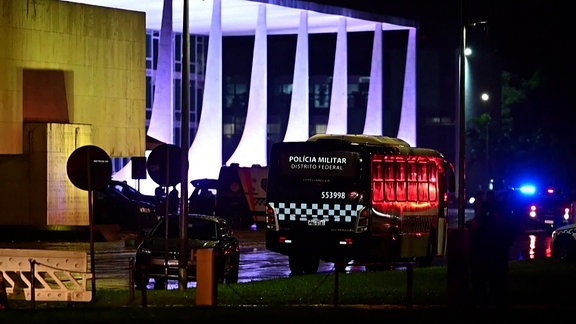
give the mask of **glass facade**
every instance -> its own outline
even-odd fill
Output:
[[[231,155],[243,132],[249,92],[251,59],[254,41],[252,36],[235,36],[223,38],[224,53],[223,72],[223,154],[224,160]],[[295,40],[294,35],[269,36],[268,89],[268,145],[282,140],[283,134],[286,129],[291,97],[294,62]],[[310,135],[325,132],[330,104],[333,65],[333,50],[335,43],[335,35],[324,34],[322,35],[309,35],[311,45],[310,52],[310,75],[309,79],[310,101]],[[372,44],[372,32],[348,33],[349,40],[355,47],[349,50],[350,64],[348,82],[349,133],[361,133],[364,120],[368,93],[370,56]],[[190,35],[190,138],[193,142],[201,112],[204,75],[208,40],[208,36]],[[181,100],[182,62],[182,34],[174,32],[174,143],[179,146],[181,135],[181,122],[182,104]],[[154,79],[158,51],[159,31],[147,30],[146,68],[146,105],[147,127],[151,114],[154,91]],[[399,115],[402,82],[396,87],[388,85],[389,91],[401,91],[391,98],[399,98],[393,106],[394,114]],[[401,41],[397,46],[388,51],[400,59],[404,58],[396,52],[406,51]],[[385,68],[385,72],[397,74],[404,72],[393,68],[395,63],[390,63]],[[394,38],[407,37],[407,32],[388,32],[396,34]],[[395,130],[387,132],[392,134]]]
[[[222,108],[223,116],[222,153],[224,161],[231,156],[242,135],[247,111],[254,36],[231,36],[223,38],[223,45]],[[296,40],[295,35],[268,35],[268,71],[267,134],[268,150],[273,143],[282,141],[287,126],[291,100]],[[310,34],[309,39],[310,44],[309,109],[309,136],[326,132],[331,97],[334,50],[336,39],[336,34]],[[348,53],[348,133],[362,133],[367,104],[373,32],[348,33]],[[396,137],[402,102],[404,64],[408,31],[387,31],[385,36],[388,43],[383,48],[383,107],[383,135]],[[204,77],[209,40],[207,36],[190,35],[190,137],[190,144],[194,139],[201,113]],[[182,93],[182,33],[174,33],[174,85],[174,121],[173,139],[175,145],[180,145],[181,135]],[[160,31],[147,30],[146,42],[146,127],[148,128],[152,110]],[[129,159],[125,158],[114,162],[114,169],[120,169]]]

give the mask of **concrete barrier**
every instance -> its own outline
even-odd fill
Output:
[[[68,301],[89,302],[92,298],[92,291],[87,290],[87,284],[93,276],[88,270],[87,253],[76,251],[39,250],[27,249],[0,249],[0,273],[3,279],[7,297],[11,299],[22,299],[34,301]]]

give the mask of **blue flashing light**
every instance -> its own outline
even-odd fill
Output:
[[[522,194],[528,195],[532,195],[535,194],[536,190],[535,186],[531,185],[524,185],[519,188]]]

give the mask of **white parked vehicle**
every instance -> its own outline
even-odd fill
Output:
[[[552,232],[551,241],[552,257],[565,261],[576,261],[576,224],[574,223],[572,224],[566,225],[558,228]]]

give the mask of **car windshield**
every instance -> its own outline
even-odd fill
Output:
[[[218,227],[216,222],[201,220],[196,219],[188,222],[188,232],[187,230],[188,239],[205,240],[210,241],[214,241],[218,240]],[[168,225],[168,234],[169,238],[175,239],[179,238],[179,223],[177,219],[171,219]],[[165,226],[166,222],[162,221],[154,230],[151,236],[158,238],[165,238]]]

